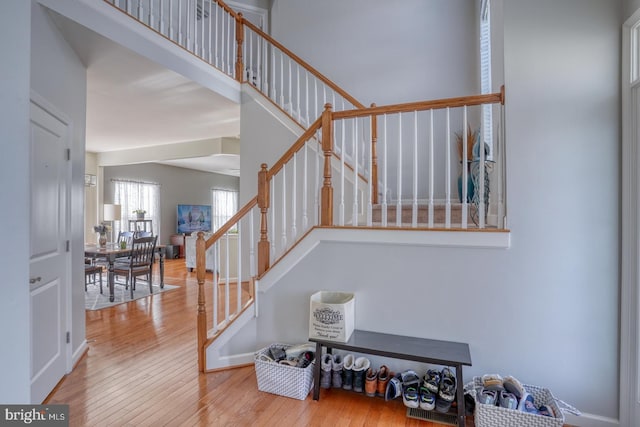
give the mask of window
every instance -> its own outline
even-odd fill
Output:
[[[119,231],[127,231],[129,226],[128,219],[135,219],[134,210],[142,209],[146,211],[145,218],[152,220],[152,230],[154,235],[158,235],[158,240],[160,240],[160,232],[161,228],[160,215],[160,184],[141,182],[114,179],[114,203],[121,205],[121,212],[122,216],[121,221],[114,224],[114,236],[117,236]]]
[[[238,207],[238,191],[219,189],[212,189],[212,228],[214,232],[227,222],[237,211]],[[236,229],[235,225],[232,230]]]
[[[491,64],[491,34],[490,11],[490,0],[481,0],[480,29],[480,70],[481,94],[488,94],[492,92],[492,82],[491,75],[492,71]],[[483,113],[482,128],[482,138],[489,146],[489,152],[492,153],[493,132],[492,105],[484,105],[482,108]],[[488,155],[491,159],[492,154]]]

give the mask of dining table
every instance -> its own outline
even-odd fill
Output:
[[[93,244],[85,244],[84,253],[86,258],[99,259],[106,261],[108,268],[108,275],[109,297],[110,302],[113,302],[115,298],[114,291],[115,280],[114,267],[115,261],[119,258],[127,258],[131,253],[131,248],[122,248],[116,243],[109,243],[104,246]],[[159,256],[160,288],[164,288],[164,265],[165,249],[166,245],[156,245],[154,250]],[[151,274],[148,280],[152,280]]]

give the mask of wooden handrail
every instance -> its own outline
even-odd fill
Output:
[[[310,126],[298,139],[285,153],[268,171],[267,176],[269,180],[279,172],[284,166],[293,156],[296,152],[300,150],[304,145],[316,132],[321,127],[322,119],[321,115],[317,120],[310,125]]]
[[[334,119],[340,119],[372,116],[386,114],[409,112],[433,109],[453,108],[457,107],[499,103],[504,105],[504,92],[490,94],[451,98],[442,99],[430,101],[424,101],[373,107],[361,109],[338,111],[332,113]]]
[[[227,12],[237,19],[239,13],[236,12],[225,3],[221,0],[212,0],[217,3]]]
[[[257,195],[251,199],[235,214],[222,226],[211,236],[206,240],[206,250],[214,243],[221,238],[243,217],[255,206],[257,205]]]

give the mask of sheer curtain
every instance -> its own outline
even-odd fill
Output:
[[[227,222],[237,211],[238,207],[238,191],[219,189],[212,189],[212,227],[214,232]],[[231,230],[235,230],[235,225]]]
[[[155,183],[140,182],[124,180],[113,179],[114,187],[114,204],[121,204],[121,211],[122,217],[120,222],[115,222],[114,227],[114,237],[118,235],[119,231],[129,231],[129,225],[128,220],[137,218],[133,211],[139,209],[146,210],[145,219],[151,219],[153,222],[153,231],[154,235],[158,235],[158,241],[160,241],[161,220],[160,215],[160,185]]]

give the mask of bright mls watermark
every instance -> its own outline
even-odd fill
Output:
[[[0,426],[15,426],[19,425],[63,427],[69,427],[69,405],[0,405]]]

